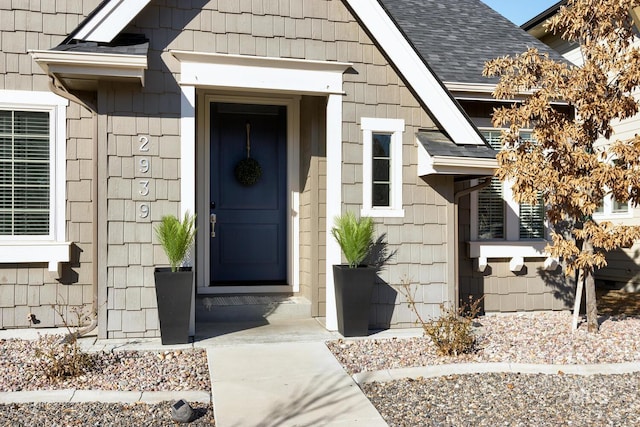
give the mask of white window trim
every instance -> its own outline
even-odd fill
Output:
[[[50,126],[52,139],[50,146],[51,189],[50,198],[50,232],[48,236],[0,236],[0,263],[18,263],[47,262],[49,271],[60,274],[60,263],[70,261],[70,242],[65,242],[66,198],[66,108],[68,104],[67,100],[50,92],[38,91],[28,91],[0,90],[0,109],[46,111],[50,113]]]
[[[559,265],[557,260],[548,256],[544,251],[550,236],[550,232],[547,221],[545,219],[545,239],[520,239],[520,204],[514,200],[512,189],[509,181],[504,181],[503,186],[503,198],[505,202],[504,231],[505,239],[479,240],[478,233],[478,191],[470,194],[470,229],[469,256],[477,260],[476,265],[476,270],[483,273],[488,265],[488,259],[503,258],[510,259],[510,271],[519,272],[524,266],[524,259],[529,258],[545,258],[544,268],[551,271]],[[483,128],[479,130],[500,130],[491,128]],[[479,181],[475,180],[471,185],[477,185]]]
[[[363,206],[361,210],[361,215],[373,217],[404,217],[404,211],[402,201],[402,168],[403,164],[402,159],[402,134],[406,125],[403,119],[361,118],[361,126],[363,137]],[[391,179],[390,198],[390,207],[372,207],[372,198],[371,185],[373,178],[373,161],[372,157],[373,153],[373,132],[391,133],[391,168],[390,175]]]
[[[628,219],[633,218],[633,209],[631,203],[627,203],[627,211],[623,212],[614,212],[613,209],[614,200],[613,196],[610,194],[603,199],[603,212],[593,212],[593,220],[607,220]]]

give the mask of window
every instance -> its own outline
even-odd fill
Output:
[[[631,213],[628,202],[620,202],[616,200],[613,196],[609,195],[604,198],[603,202],[594,213],[594,219],[617,218],[624,218],[631,217]]]
[[[512,240],[541,239],[545,238],[544,213],[544,207],[541,196],[539,199],[540,203],[534,205],[514,203],[511,199],[511,190],[509,185],[500,181],[496,178],[492,178],[491,183],[477,193],[477,239],[482,240],[497,240],[501,239]],[[493,148],[499,150],[501,146],[500,130],[493,129],[480,131]],[[521,132],[520,136],[524,139],[529,139],[533,136],[531,132]]]
[[[0,236],[48,236],[50,227],[49,221],[50,199],[50,146],[51,142],[50,127],[50,112],[44,111],[0,110]]]
[[[386,119],[362,118],[361,125],[363,133],[363,204],[362,215],[378,217],[401,217],[405,215],[402,206],[402,133],[404,129],[404,120],[398,119]]]
[[[595,210],[593,217],[597,219],[631,218],[633,215],[629,206],[628,202],[621,202],[615,199],[612,194],[607,194],[604,198],[601,205]],[[610,157],[607,161],[614,165],[619,164],[614,155],[610,155]]]
[[[23,262],[48,262],[51,271],[59,269],[59,263],[69,260],[69,243],[65,242],[65,218],[66,108],[68,101],[49,92],[40,92],[0,90],[0,262],[18,263]]]

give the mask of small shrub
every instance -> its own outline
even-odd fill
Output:
[[[453,307],[445,307],[443,303],[439,305],[443,314],[438,318],[422,323],[422,327],[426,335],[430,337],[438,349],[438,354],[445,356],[456,356],[463,354],[472,352],[475,348],[476,338],[472,330],[473,320],[477,315],[480,310],[480,305],[481,299],[479,299],[463,305],[457,310]]]
[[[62,310],[62,306],[53,306],[54,310],[62,318],[62,322],[69,332],[66,336],[58,335],[40,335],[38,339],[35,343],[35,362],[36,369],[50,379],[59,379],[78,376],[83,374],[92,369],[95,364],[95,360],[93,355],[87,353],[82,350],[79,345],[77,331],[72,331],[71,327]],[[75,308],[71,310],[77,318],[77,326],[81,325],[84,314],[81,309]]]
[[[440,304],[442,314],[439,318],[428,320],[424,320],[421,316],[417,308],[414,295],[411,291],[409,282],[404,279],[400,289],[407,299],[409,308],[416,314],[417,319],[416,323],[421,325],[426,336],[430,337],[437,349],[437,353],[442,356],[456,356],[473,352],[475,348],[476,338],[472,330],[473,320],[480,311],[480,304],[483,297],[473,301],[471,297],[469,303],[461,305],[457,310],[453,307]]]
[[[35,345],[36,365],[38,370],[48,378],[53,379],[60,379],[79,376],[90,370],[94,365],[94,358],[89,354],[80,349],[76,338],[71,342],[65,342],[63,336],[59,335],[41,335],[38,339]]]

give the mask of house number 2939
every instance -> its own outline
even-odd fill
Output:
[[[149,173],[150,169],[150,162],[148,157],[140,157],[137,165],[139,173],[143,175],[143,177]],[[149,187],[150,183],[150,179],[140,179],[138,182],[139,186],[138,195],[145,197],[149,195],[150,191]],[[139,136],[139,151],[141,154],[145,154],[149,152],[150,139],[146,136]],[[145,219],[149,217],[150,211],[150,207],[148,202],[144,201],[139,206],[139,218]]]

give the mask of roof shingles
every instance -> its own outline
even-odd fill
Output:
[[[445,82],[466,83],[495,83],[496,79],[489,79],[482,76],[482,72],[485,62],[496,57],[519,54],[532,47],[549,54],[554,59],[564,61],[561,56],[479,0],[457,0],[444,2],[440,0],[379,0],[405,36],[440,79]]]

